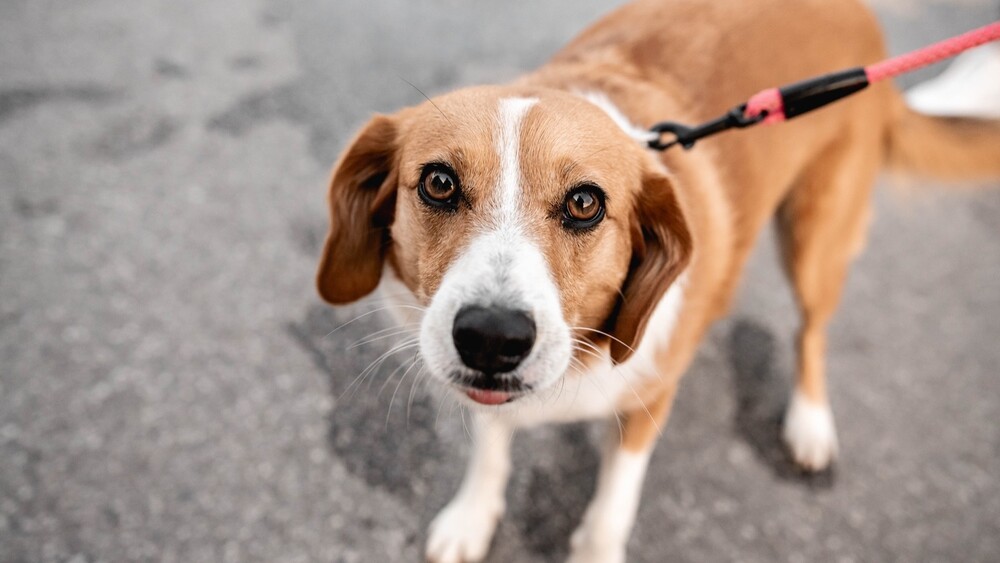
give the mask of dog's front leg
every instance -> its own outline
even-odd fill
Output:
[[[439,513],[431,524],[426,553],[428,561],[435,563],[468,563],[482,560],[486,555],[497,524],[505,509],[504,495],[510,467],[509,452],[513,428],[490,415],[474,414],[473,419],[473,445],[466,473],[459,491],[449,504]]]
[[[603,456],[596,492],[589,505],[582,522],[573,534],[571,541],[571,554],[567,563],[621,563],[625,561],[626,546],[638,506],[641,489],[652,448],[635,452],[623,448],[618,442],[617,429],[615,429],[614,443],[607,446]]]
[[[626,547],[638,509],[643,481],[656,439],[672,404],[673,390],[658,400],[626,415],[610,425],[603,452],[596,491],[587,509],[582,522],[572,536],[569,563],[625,563]]]

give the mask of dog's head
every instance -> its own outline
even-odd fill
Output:
[[[377,116],[364,127],[335,165],[329,191],[331,223],[318,273],[318,290],[333,305],[355,301],[375,289],[388,266],[426,308],[421,321],[420,352],[429,372],[478,403],[499,404],[548,387],[565,375],[575,354],[584,362],[591,353],[576,346],[582,339],[609,348],[613,362],[624,362],[638,345],[653,308],[687,262],[692,241],[669,177],[655,159],[597,106],[577,96],[552,90],[484,87],[458,91],[390,116]]]

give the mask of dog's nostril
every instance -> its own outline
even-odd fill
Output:
[[[500,354],[504,356],[513,357],[522,357],[527,355],[533,345],[534,339],[534,327],[532,322],[529,334],[517,336],[513,336],[508,339],[501,345]]]
[[[453,338],[455,346],[463,362],[469,367],[488,374],[509,372],[518,366],[529,353],[533,346],[536,334],[536,325],[527,312],[497,307],[468,306],[460,310],[455,317],[453,328]]]

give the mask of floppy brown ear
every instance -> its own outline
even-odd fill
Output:
[[[654,308],[689,261],[692,245],[691,237],[683,214],[675,196],[671,181],[663,172],[647,172],[641,192],[637,197],[632,236],[633,252],[630,270],[622,288],[622,294],[612,326],[611,356],[615,363],[625,362],[638,346]]]
[[[317,274],[317,287],[322,298],[333,304],[341,304],[357,300],[371,292],[378,285],[389,240],[388,228],[391,223],[395,199],[397,179],[395,162],[397,129],[394,119],[386,116],[375,116],[362,130],[342,155],[333,170],[329,190],[330,229],[327,235]]]

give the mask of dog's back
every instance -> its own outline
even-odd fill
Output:
[[[760,90],[843,69],[874,63],[887,57],[879,24],[867,5],[855,0],[758,0],[749,5],[738,1],[683,0],[642,0],[626,5],[589,28],[555,56],[549,66],[585,65],[631,76],[669,93],[670,105],[646,108],[638,117],[652,122],[666,119],[696,123],[716,116]],[[892,84],[876,84],[860,95],[778,128],[760,128],[699,142],[727,156],[717,164],[746,190],[748,182],[787,187],[792,177],[774,177],[768,162],[776,154],[795,163],[789,170],[799,173],[814,156],[850,128],[862,127],[882,132],[878,149],[895,168],[951,179],[1000,177],[1000,124],[995,121],[925,117],[908,110]]]
[[[641,0],[625,5],[586,30],[535,74],[542,82],[573,90],[576,80],[600,84],[633,121],[644,127],[663,120],[698,123],[715,117],[759,91],[838,70],[871,64],[887,57],[878,21],[866,5],[856,0],[761,0],[753,2],[700,0]],[[864,168],[880,169],[888,163],[894,170],[928,175],[947,180],[1000,178],[1000,121],[927,117],[908,109],[896,87],[887,81],[811,114],[777,126],[760,126],[699,141],[697,150],[709,156],[729,205],[738,210],[734,218],[735,269],[763,225],[811,171],[840,150],[863,153]],[[690,156],[675,148],[663,155],[668,168],[680,170]]]

